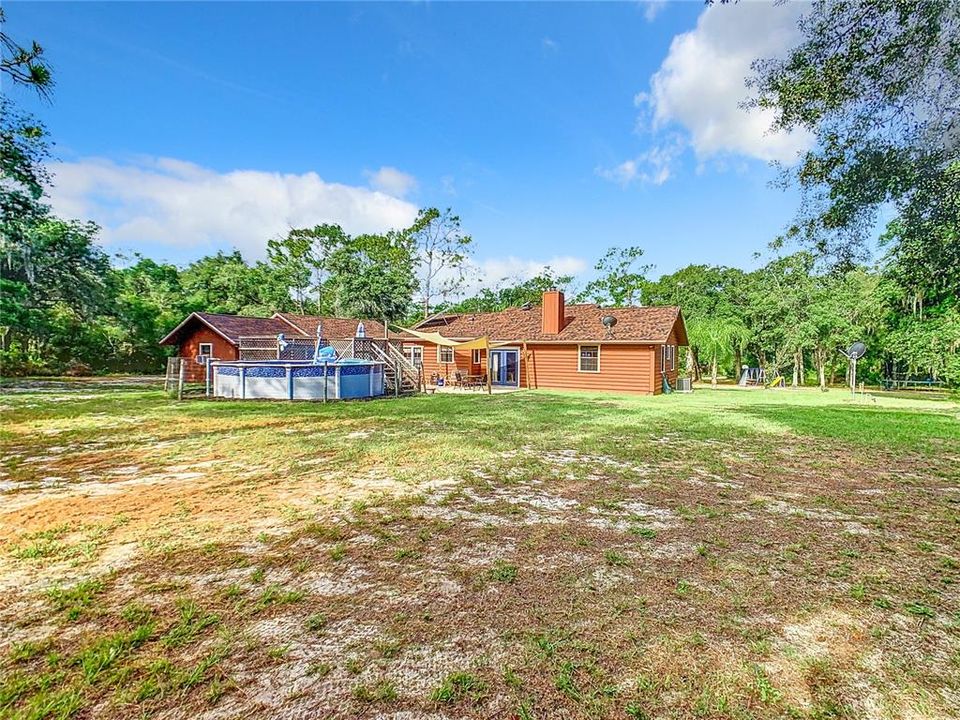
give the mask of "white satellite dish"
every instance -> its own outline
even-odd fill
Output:
[[[865,355],[866,347],[864,343],[857,341],[845,350],[839,350],[848,358],[850,365],[850,384],[852,394],[856,395],[856,379],[857,361]]]

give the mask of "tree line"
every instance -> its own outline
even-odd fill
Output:
[[[124,371],[157,372],[170,350],[157,342],[192,311],[260,316],[281,312],[381,319],[391,323],[408,322],[417,311],[423,295],[421,238],[424,232],[442,223],[453,228],[451,236],[457,238],[456,251],[435,252],[435,264],[440,259],[453,268],[440,287],[434,278],[435,301],[456,288],[456,267],[463,267],[470,239],[459,231],[459,219],[448,212],[423,210],[410,228],[378,234],[350,235],[334,224],[292,230],[284,237],[268,241],[267,260],[249,263],[237,251],[216,253],[181,267],[140,256],[110,259],[96,242],[98,228],[92,223],[69,222],[45,214],[15,241],[5,240],[0,265],[0,359],[5,374]]]

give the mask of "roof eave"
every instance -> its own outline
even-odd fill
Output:
[[[490,341],[499,343],[534,344],[564,344],[568,345],[589,343],[602,344],[631,344],[654,345],[666,344],[667,338],[658,339],[640,338],[635,339],[605,338],[601,339],[593,338],[541,339],[504,339],[490,336]],[[462,342],[476,339],[478,337],[462,336],[446,338],[453,341]],[[430,343],[430,341],[411,336],[399,338],[406,341]]]
[[[177,344],[176,337],[189,322],[194,319],[198,320],[211,330],[233,345],[237,345],[237,340],[228,336],[219,329],[196,312],[192,312],[179,324],[169,333],[159,341],[158,345],[170,345]]]

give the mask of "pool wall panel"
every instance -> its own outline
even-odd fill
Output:
[[[336,383],[335,376],[329,376],[327,377],[295,377],[293,383],[293,399],[313,400],[324,398],[324,386],[326,383],[327,389],[327,399],[336,399]]]
[[[244,397],[250,399],[287,399],[289,396],[287,381],[285,375],[281,377],[266,377],[250,376],[248,373],[245,379],[245,392]]]

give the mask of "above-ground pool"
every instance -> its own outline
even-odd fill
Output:
[[[308,361],[214,361],[210,363],[211,394],[216,397],[240,399],[282,399],[329,400],[374,397],[384,394],[383,362],[354,359],[344,359],[328,363]]]

